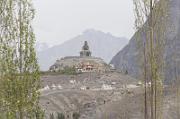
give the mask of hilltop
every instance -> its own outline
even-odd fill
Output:
[[[82,45],[84,41],[86,41],[88,42],[92,52],[93,52],[92,56],[99,57],[101,57],[106,63],[110,63],[109,62],[116,53],[120,50],[128,43],[128,39],[124,38],[116,37],[110,34],[111,33],[106,33],[99,31],[91,29],[88,29],[81,34],[67,41],[62,44],[54,46],[43,51],[39,52],[37,52],[39,62],[41,70],[48,70],[48,69],[56,60],[66,56],[78,56],[81,49],[81,45]]]

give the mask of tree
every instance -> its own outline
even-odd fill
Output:
[[[55,114],[51,113],[50,112],[49,119],[55,119],[54,116],[54,115]]]
[[[173,45],[174,47],[175,45],[174,50],[175,51],[172,55],[173,61],[173,65],[174,71],[173,69],[174,76],[175,78],[173,79],[175,79],[172,86],[173,87],[175,88],[172,88],[176,90],[173,90],[173,94],[175,92],[176,95],[175,102],[177,108],[176,109],[177,118],[180,118],[180,75],[179,77],[180,72],[178,68],[179,66],[180,68],[180,61],[178,60],[180,57],[177,56],[180,56],[176,51],[178,51],[178,49],[176,45],[174,44],[178,44],[177,41],[178,41],[178,37],[176,37],[174,41],[176,41],[172,43]],[[180,30],[179,28],[178,30]]]
[[[73,119],[79,119],[80,115],[79,113],[75,112],[73,114]]]
[[[1,91],[0,95],[1,99],[0,98],[1,110],[0,108],[1,114],[2,119],[9,119],[16,118],[21,119],[28,118],[32,119],[33,118],[44,118],[36,115],[42,112],[38,104],[39,102],[39,93],[38,91],[40,87],[40,82],[39,67],[37,63],[35,51],[34,49],[35,37],[31,23],[34,17],[34,10],[32,5],[31,0],[1,0],[0,5],[1,8],[0,15],[1,20],[0,25],[1,26],[0,30],[0,83],[1,81],[0,87]],[[1,12],[2,10],[3,8],[3,12]]]
[[[143,46],[142,51],[144,57],[143,61],[144,66],[143,71],[144,69],[145,95],[144,99],[145,101],[145,106],[144,113],[145,111],[144,118],[147,119],[148,117],[147,104],[147,89],[146,84],[148,79],[150,79],[151,85],[150,94],[150,106],[151,112],[150,114],[152,119],[163,118],[161,117],[162,109],[161,110],[162,106],[163,93],[162,95],[163,89],[163,63],[164,59],[163,59],[165,40],[165,35],[167,26],[168,16],[168,4],[169,0],[134,0],[135,11],[135,15],[136,19],[135,24],[136,29],[139,31],[138,34],[140,39],[138,42]]]
[[[65,119],[65,117],[63,113],[59,113],[58,111],[57,115],[57,119]]]

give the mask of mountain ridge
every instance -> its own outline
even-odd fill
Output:
[[[170,19],[169,24],[173,24],[174,29],[173,33],[171,28],[167,28],[166,35],[165,56],[164,54],[165,64],[165,69],[164,74],[165,72],[166,81],[168,81],[175,78],[174,73],[174,67],[177,67],[177,72],[180,73],[180,66],[175,66],[174,62],[178,60],[177,64],[180,64],[180,53],[179,55],[180,49],[180,7],[180,1],[178,0],[171,0],[169,6],[169,17]],[[136,34],[140,32],[141,31],[137,31],[128,44],[112,58],[111,62],[118,70],[125,71],[127,70],[129,75],[130,75],[136,78],[140,78],[141,73],[142,71],[138,63],[137,62],[139,57],[141,57],[140,53],[140,49],[142,49],[143,48],[137,46],[137,42]],[[176,54],[176,58],[173,58],[173,54]]]
[[[109,63],[113,56],[120,50],[128,43],[128,39],[127,39],[123,37],[116,37],[109,33],[105,33],[101,31],[92,29],[87,29],[89,30],[86,30],[81,34],[59,45],[56,45],[43,51],[39,52],[37,52],[38,60],[41,70],[48,70],[49,66],[51,66],[56,60],[66,56],[78,56],[84,42],[84,41],[88,41],[89,46],[93,56],[100,57],[105,60],[105,62]]]

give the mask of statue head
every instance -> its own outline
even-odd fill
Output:
[[[84,45],[82,48],[84,50],[89,50],[88,42],[86,41],[85,40]]]

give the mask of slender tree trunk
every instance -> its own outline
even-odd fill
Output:
[[[155,79],[154,83],[155,81],[155,90],[154,88],[155,94],[155,101],[154,99],[155,103],[154,101],[155,105],[154,104],[155,108],[154,106],[155,109],[154,112],[155,112],[154,116],[155,114],[155,119],[157,118],[157,78],[156,78]],[[155,77],[156,77],[157,77],[156,72],[155,73]]]
[[[150,22],[149,20],[150,24],[149,22],[150,34],[150,60],[151,72],[150,76],[151,74],[150,78],[151,82],[151,119],[154,119],[154,106],[152,105],[154,105],[153,101],[154,103],[154,84],[153,77],[154,79],[153,75],[154,71],[153,73],[153,36],[154,38],[153,33],[153,2],[154,1],[150,0]]]
[[[22,28],[22,4],[21,6],[22,3],[21,2],[23,1],[19,0],[19,56],[20,54],[19,59],[19,63],[20,67],[19,65],[20,74],[21,76],[23,71],[22,70],[22,44],[23,46],[22,41],[22,34],[23,36],[22,31],[23,33]],[[20,103],[19,110],[19,115],[20,117],[18,118],[23,119],[23,110],[21,105]],[[22,80],[21,77],[20,75],[20,80]],[[24,102],[22,100],[19,102]]]
[[[180,82],[178,78],[177,66],[176,68],[177,64],[175,61],[175,67],[174,71],[175,75],[175,80],[176,84],[175,82],[176,90],[175,88],[176,92],[176,99],[177,107],[176,112],[177,110],[176,114],[177,112],[177,118],[179,119],[180,117],[180,113],[179,115],[180,111],[180,104],[179,100],[180,102],[179,97],[179,88]]]
[[[162,76],[162,68],[163,63],[159,63],[165,59],[163,59],[164,43],[164,38],[167,26],[168,14],[168,1],[170,0],[134,0],[136,15],[136,21],[135,21],[137,29],[147,33],[146,36],[147,40],[146,41],[145,47],[147,51],[144,51],[144,55],[146,59],[144,59],[145,64],[148,64],[142,68],[144,68],[144,81],[145,79],[144,83],[148,83],[147,82],[147,80],[151,82],[151,86],[146,88],[146,84],[145,84],[144,95],[144,108],[145,106],[144,113],[144,119],[148,118],[153,119],[161,118],[160,116],[162,111],[161,110],[162,98],[161,100],[163,88],[162,86],[163,80],[161,76]],[[147,102],[147,98],[151,101]],[[145,27],[145,30],[140,30]],[[140,40],[143,40],[145,38],[141,36],[143,39]],[[151,106],[148,109],[147,106]]]
[[[148,119],[147,110],[148,112],[147,107],[147,66],[146,53],[146,43],[144,43],[144,84],[145,88],[144,93],[144,105],[145,105],[144,109],[145,107],[144,112],[144,118],[147,119]]]

